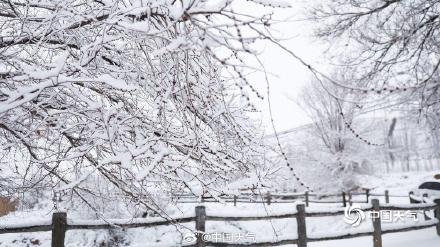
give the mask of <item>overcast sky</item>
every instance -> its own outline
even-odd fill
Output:
[[[265,45],[263,53],[261,57],[265,65],[266,70],[278,76],[270,76],[270,97],[274,121],[277,131],[287,130],[310,122],[309,118],[295,102],[300,94],[302,89],[310,80],[312,76],[308,69],[284,51],[271,45]],[[297,21],[302,18],[300,13],[304,11],[299,1],[294,1],[296,3],[292,9],[280,10],[275,10],[278,18],[286,18],[290,17],[290,21],[273,27],[279,31],[279,35],[290,39],[281,42],[299,56],[316,67],[323,68],[323,54],[325,49],[323,44],[318,42],[311,37],[311,26],[306,21]],[[273,132],[271,125],[267,100],[263,102],[259,102],[259,108],[262,112],[262,122],[268,134]],[[252,78],[254,83],[262,92],[266,93],[266,83],[263,76],[260,74]]]

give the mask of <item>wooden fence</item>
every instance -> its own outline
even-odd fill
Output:
[[[384,198],[385,203],[389,203],[391,198],[408,198],[410,203],[415,203],[416,201],[412,191],[407,195],[390,195],[389,191],[385,190],[383,194],[377,193],[370,193],[370,190],[365,190],[365,192],[344,192],[332,194],[327,194],[311,193],[307,191],[302,193],[296,193],[280,194],[268,192],[266,193],[242,193],[238,195],[228,195],[216,197],[217,198],[203,196],[199,198],[191,194],[184,194],[174,195],[178,198],[177,203],[219,202],[231,203],[235,206],[239,203],[264,203],[268,205],[279,203],[294,203],[300,200],[304,201],[305,205],[308,206],[312,203],[327,204],[340,204],[345,207],[354,203],[369,203],[372,197],[376,198],[380,197]],[[361,197],[361,199],[357,198],[357,200],[352,197]],[[423,196],[427,196],[425,193]]]
[[[409,210],[420,211],[435,210],[435,219],[429,219],[421,224],[413,226],[382,230],[380,218],[373,218],[373,229],[368,231],[352,233],[342,234],[336,236],[316,237],[311,237],[307,236],[306,218],[317,217],[337,216],[344,215],[344,208],[339,208],[330,212],[307,212],[304,204],[296,204],[296,213],[259,216],[230,217],[207,215],[204,205],[195,207],[195,216],[178,218],[171,220],[161,219],[148,222],[138,222],[127,224],[123,224],[116,222],[112,222],[92,224],[88,223],[80,224],[74,222],[69,224],[67,220],[67,214],[62,212],[53,214],[51,225],[45,225],[21,227],[7,227],[0,230],[0,234],[7,233],[37,232],[40,231],[52,231],[52,247],[64,247],[66,230],[76,230],[110,229],[116,227],[126,228],[147,227],[151,227],[183,223],[195,222],[196,238],[195,243],[187,246],[195,247],[216,246],[228,247],[237,246],[279,246],[289,244],[295,244],[299,247],[306,247],[308,242],[322,241],[344,239],[365,236],[373,236],[373,247],[382,247],[382,234],[408,231],[422,229],[432,227],[436,227],[437,234],[440,236],[440,199],[436,200],[434,204],[417,204],[402,206],[385,205],[381,206],[378,199],[373,199],[370,207],[362,210],[379,213],[380,210]],[[205,239],[205,225],[207,221],[221,221],[225,222],[236,221],[253,221],[268,220],[270,219],[296,219],[297,223],[297,229],[292,229],[292,232],[297,232],[297,238],[273,242],[261,242],[235,243],[211,241]]]

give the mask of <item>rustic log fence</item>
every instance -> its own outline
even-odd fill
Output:
[[[237,195],[228,195],[216,197],[207,197],[203,196],[199,198],[190,194],[182,194],[178,195],[177,203],[182,203],[219,202],[230,203],[232,202],[235,207],[239,203],[264,203],[268,205],[280,203],[295,203],[299,200],[302,200],[307,208],[311,203],[326,204],[341,204],[345,207],[354,203],[369,203],[372,197],[376,198],[380,197],[384,198],[385,203],[389,203],[391,198],[408,198],[410,203],[415,203],[418,201],[414,197],[414,193],[410,191],[408,195],[390,195],[389,191],[385,190],[383,194],[377,193],[370,193],[370,189],[363,192],[344,192],[332,194],[327,194],[311,193],[307,191],[302,193],[280,194],[268,192],[259,194],[253,193],[245,193]],[[364,195],[366,199],[359,199],[359,197],[363,197]],[[353,199],[358,196],[357,200]]]
[[[316,237],[311,237],[307,236],[306,218],[317,217],[340,216],[344,215],[345,209],[339,208],[330,212],[322,211],[312,211],[308,212],[304,204],[296,204],[296,212],[288,214],[282,214],[259,216],[230,217],[207,215],[204,205],[195,207],[195,216],[191,217],[182,217],[171,220],[161,219],[149,220],[149,222],[138,222],[125,224],[120,221],[103,223],[69,223],[67,220],[67,214],[63,212],[58,212],[53,214],[51,225],[30,226],[24,227],[7,227],[0,229],[0,234],[7,233],[37,232],[40,231],[52,231],[52,247],[64,247],[65,235],[67,230],[77,230],[110,229],[116,227],[124,228],[151,227],[184,223],[195,222],[196,243],[184,246],[191,247],[220,246],[224,247],[241,246],[279,246],[289,244],[295,244],[299,247],[307,247],[307,242],[335,240],[360,237],[363,236],[373,236],[373,247],[382,247],[382,234],[416,230],[435,227],[438,235],[440,236],[440,199],[435,200],[435,204],[429,204],[423,203],[419,204],[398,206],[386,204],[381,206],[378,199],[372,199],[370,207],[362,209],[365,211],[379,212],[381,210],[409,210],[420,211],[435,210],[435,219],[428,219],[422,224],[397,228],[387,229],[382,229],[380,218],[373,218],[373,229],[363,232],[340,234],[336,236]],[[273,242],[257,242],[239,243],[217,242],[211,241],[204,239],[206,221],[253,221],[268,220],[270,219],[296,219],[297,225],[297,238]]]

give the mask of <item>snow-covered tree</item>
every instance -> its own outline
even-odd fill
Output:
[[[258,135],[246,113],[254,109],[250,97],[262,97],[246,79],[247,72],[260,69],[247,66],[250,59],[256,60],[256,52],[251,45],[261,39],[276,42],[269,32],[272,21],[272,13],[250,14],[242,10],[289,6],[278,1],[252,1],[242,2],[238,0],[218,1],[194,0],[104,0],[100,1],[72,0],[23,1],[13,0],[0,2],[0,137],[2,169],[9,167],[10,173],[2,173],[16,181],[2,180],[0,184],[15,192],[35,188],[53,189],[56,194],[70,195],[81,200],[92,207],[96,198],[111,191],[135,204],[156,212],[162,210],[155,195],[158,190],[167,193],[187,189],[198,195],[204,190],[216,193],[213,186],[228,179],[228,174],[246,173],[252,166],[252,158],[258,145]],[[105,186],[97,186],[98,180]]]
[[[439,98],[440,34],[440,13],[438,1],[412,0],[325,0],[314,3],[310,14],[317,22],[318,27],[317,36],[326,39],[333,45],[330,53],[336,56],[339,65],[351,68],[357,68],[358,73],[345,85],[369,95],[386,95],[388,105],[407,103],[414,106],[416,115],[426,117],[435,129],[439,127]],[[369,86],[363,88],[355,87],[360,81]]]
[[[302,147],[297,150],[292,150],[291,156],[301,159],[310,164],[316,174],[324,174],[324,177],[333,178],[325,182],[324,178],[320,180],[323,184],[327,182],[337,182],[337,184],[333,184],[334,189],[351,189],[356,187],[355,175],[364,172],[368,172],[370,168],[366,155],[369,149],[375,145],[364,132],[369,126],[365,124],[357,124],[356,118],[362,113],[362,106],[355,102],[361,102],[362,95],[355,91],[336,86],[328,81],[319,81],[315,79],[307,86],[303,90],[302,94],[298,103],[307,114],[312,122],[311,127],[307,130],[308,138],[304,137],[302,141]],[[334,73],[334,77],[339,78],[339,81],[345,81],[347,73]],[[327,186],[320,186],[324,188]]]

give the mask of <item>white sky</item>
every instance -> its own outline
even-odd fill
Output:
[[[310,122],[309,118],[295,102],[300,94],[302,89],[310,80],[312,76],[306,67],[296,60],[286,52],[271,45],[266,45],[261,58],[265,65],[266,70],[278,76],[270,76],[270,97],[274,122],[277,131],[287,130]],[[279,31],[279,36],[285,38],[290,38],[282,43],[287,47],[307,62],[318,68],[324,67],[321,64],[324,51],[324,45],[317,42],[310,36],[311,32],[311,25],[303,21],[292,21],[294,20],[272,27]],[[278,18],[284,18],[301,19],[299,12],[303,10],[300,4],[294,4],[293,9],[275,10]],[[263,102],[259,102],[259,108],[262,112],[262,122],[267,133],[273,133],[271,125],[267,99]],[[266,98],[266,83],[262,73],[252,77],[254,84]],[[293,1],[299,3],[302,1]]]

